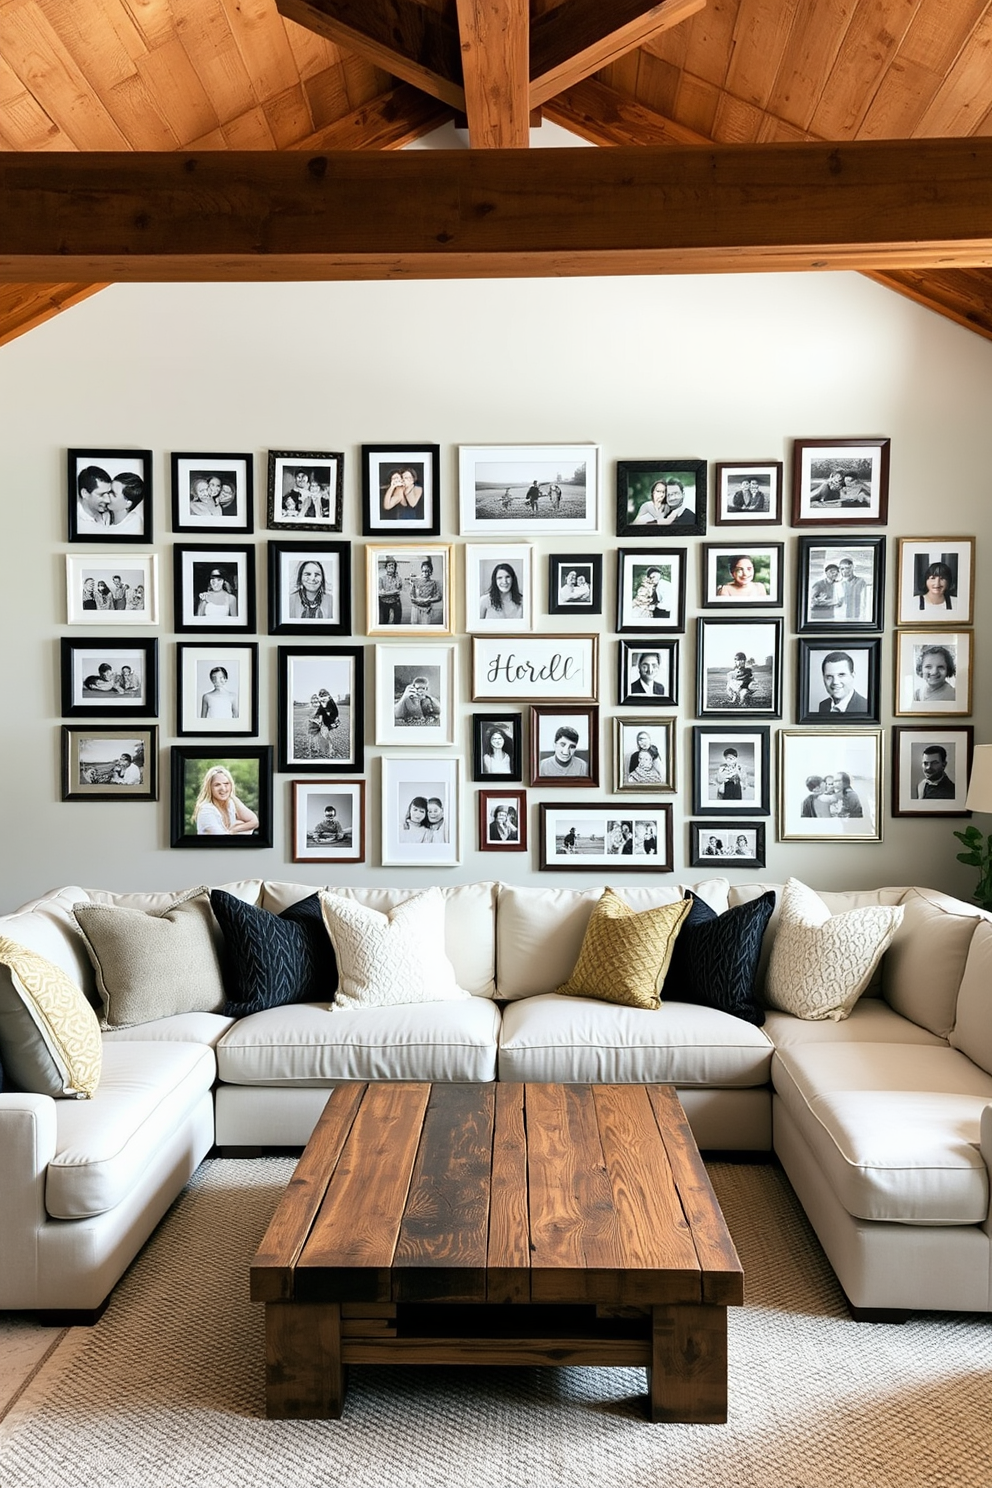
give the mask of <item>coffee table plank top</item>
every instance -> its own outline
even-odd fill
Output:
[[[499,1081],[495,1086],[496,1101],[489,1219],[487,1300],[492,1303],[524,1303],[530,1300],[530,1266],[527,1160],[527,1137],[524,1108],[524,1084]]]
[[[534,1084],[525,1088],[532,1267],[536,1269],[608,1270],[623,1266],[623,1249],[610,1181],[604,1160],[593,1106],[577,1086]]]

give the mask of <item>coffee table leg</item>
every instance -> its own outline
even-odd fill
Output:
[[[727,1307],[704,1304],[674,1304],[653,1306],[652,1345],[652,1365],[648,1372],[648,1414],[652,1421],[709,1424],[724,1423],[727,1419]]]
[[[340,1305],[336,1303],[301,1303],[280,1301],[266,1303],[266,1415],[273,1419],[312,1419],[339,1418],[342,1413],[345,1390],[344,1368],[342,1363]]]

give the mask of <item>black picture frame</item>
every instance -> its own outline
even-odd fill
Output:
[[[212,850],[270,848],[273,840],[273,751],[270,745],[231,745],[219,740],[215,744],[171,746],[170,846],[177,849],[204,848]],[[212,833],[197,830],[192,812],[197,795],[214,768],[224,768],[233,776],[237,798],[257,817],[257,827],[250,832]],[[253,763],[254,771],[243,768]]]
[[[267,525],[268,529],[320,532],[341,532],[343,527],[343,486],[344,456],[342,452],[270,451],[267,464]],[[291,497],[300,508],[291,514],[287,509]]]
[[[687,552],[685,548],[666,548],[652,547],[643,549],[621,548],[617,549],[617,632],[634,633],[652,629],[664,634],[685,631],[685,603]]]
[[[365,646],[294,647],[277,647],[278,683],[278,769],[284,773],[333,774],[363,774],[365,762]],[[333,706],[319,700],[322,692],[327,694]]]
[[[476,782],[523,781],[523,719],[521,714],[509,711],[498,713],[472,713],[472,780]],[[502,750],[509,758],[509,769],[503,769],[500,762],[487,768],[486,763],[492,753],[490,746],[491,735],[494,730],[502,733],[510,745]]]
[[[530,711],[530,785],[550,789],[599,788],[599,745],[600,723],[599,706],[532,704]],[[569,769],[576,760],[586,773],[576,775],[556,773],[561,768]],[[559,747],[563,747],[567,757],[563,764],[555,762]],[[559,739],[558,735],[563,728],[570,731]]]
[[[351,542],[343,540],[311,543],[272,541],[268,543],[268,593],[269,635],[343,637],[352,635]],[[308,596],[302,590],[302,576],[308,567],[312,573],[314,564],[320,569],[320,585]],[[318,612],[311,620],[304,617],[308,599]]]
[[[382,444],[362,444],[361,449],[362,504],[362,532],[364,536],[386,536],[393,542],[408,537],[437,537],[440,531],[440,444],[394,442]],[[413,492],[419,487],[422,493],[416,504],[424,503],[419,512],[401,500],[387,509],[404,514],[397,516],[388,515],[385,504],[393,485],[391,478],[394,471],[402,475],[407,468],[414,477]]]
[[[692,821],[688,823],[690,844],[689,853],[690,866],[708,868],[719,865],[722,871],[731,868],[764,868],[766,864],[766,825],[762,820],[742,821]],[[727,851],[732,841],[739,850],[741,836],[751,851]],[[719,851],[707,851],[714,838],[719,846]]]
[[[893,817],[971,817],[966,804],[974,747],[974,725],[943,726],[938,722],[936,727],[927,727],[924,723],[892,726],[892,794],[891,809]],[[938,777],[933,779],[925,768],[926,756],[935,756]],[[927,798],[922,795],[923,787],[929,787],[933,794]]]
[[[126,637],[119,638],[61,637],[60,645],[61,710],[63,718],[88,717],[109,719],[154,718],[158,716],[158,642],[156,638]],[[88,680],[97,684],[87,687]]]
[[[221,642],[206,640],[199,642],[177,642],[176,647],[176,733],[178,737],[256,737],[259,731],[259,644],[253,641]],[[204,703],[207,693],[220,687],[233,693],[232,713],[218,700],[216,704]],[[226,678],[215,681],[213,674],[219,666],[228,673]]]
[[[618,460],[616,474],[616,534],[625,537],[670,537],[676,541],[685,536],[706,534],[707,526],[707,462],[694,458],[675,459]],[[654,501],[654,491],[662,485],[681,488],[682,506],[674,509],[674,519],[666,520],[659,500]]]
[[[618,640],[617,699],[619,706],[658,707],[672,707],[677,705],[679,698],[679,660],[680,648],[678,638],[644,637]],[[643,658],[653,655],[658,658],[657,667],[650,675],[646,675],[641,666]]]
[[[764,542],[759,539],[748,543],[730,544],[702,544],[701,597],[702,608],[721,609],[726,612],[747,609],[782,609],[784,601],[784,542]],[[751,579],[747,581],[744,569],[745,585],[737,594],[735,580],[742,568],[741,559],[751,565]],[[752,586],[765,589],[764,595],[750,592]]]
[[[783,461],[765,460],[718,462],[715,467],[714,525],[725,526],[778,525],[782,523]]]
[[[250,452],[225,453],[173,452],[170,457],[173,531],[180,532],[227,533],[250,534],[254,529],[254,458]]]
[[[69,448],[67,452],[67,538],[69,543],[150,544],[153,540],[153,488],[152,451],[145,449],[103,449]]]
[[[803,536],[798,537],[797,603],[796,628],[799,634],[833,631],[856,632],[878,631],[883,628],[886,536],[859,534]]]
[[[579,554],[550,554],[548,560],[548,598],[547,613],[552,614],[572,614],[585,615],[602,613],[603,554]]]
[[[879,722],[880,701],[881,637],[832,637],[798,639],[798,672],[795,722],[823,727],[858,727]],[[837,701],[848,699],[846,710],[832,712],[832,699],[836,696]]]
[[[794,527],[827,525],[841,523],[847,526],[884,525],[887,520],[889,481],[890,438],[867,436],[811,439],[795,439],[793,447],[792,523]]]
[[[173,550],[174,574],[174,629],[179,633],[255,634],[256,628],[255,545],[175,544]],[[223,581],[216,589],[218,600],[222,594],[233,595],[235,603],[226,616],[222,614],[220,603],[212,606],[206,596],[212,591],[212,579],[216,571]]]
[[[727,726],[695,725],[692,730],[693,765],[692,814],[700,816],[718,814],[768,817],[770,809],[770,728],[766,725],[731,727]],[[726,770],[732,770],[745,778],[737,780],[742,794],[726,793],[727,786],[734,783],[733,773],[723,780],[720,775]]]
[[[782,617],[697,617],[696,656],[696,713],[699,718],[748,717],[780,718],[782,694],[782,656],[784,625]]]
[[[66,801],[156,801],[158,797],[158,725],[131,726],[122,728],[84,724],[61,726],[61,800]],[[127,766],[122,764],[122,756],[140,772],[140,779],[133,781],[126,778]]]

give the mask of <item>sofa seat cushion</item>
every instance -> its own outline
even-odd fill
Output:
[[[236,1020],[226,1014],[206,1012],[187,1012],[153,1020],[133,1027],[117,1029],[104,1029],[101,1035],[103,1042],[177,1042],[215,1046],[219,1040],[234,1024]]]
[[[494,1003],[480,997],[459,1001],[352,1009],[345,1015],[331,1013],[331,1004],[298,1004],[261,1011],[237,1022],[216,1047],[220,1081],[240,1085],[320,1087],[344,1079],[371,1080],[489,1081],[495,1078],[499,1012]]]
[[[131,1190],[167,1140],[175,1133],[212,1087],[216,1068],[213,1050],[198,1044],[104,1041],[101,1083],[91,1102],[56,1102],[57,1131],[56,1154],[47,1169],[45,1204],[48,1214],[55,1219],[80,1219],[113,1210]]]
[[[767,1083],[773,1046],[761,1029],[717,1009],[668,1001],[654,1011],[550,994],[545,994],[506,1005],[500,1039],[499,1078],[514,1081],[621,1083],[655,1082],[704,1087],[751,1087]]]
[[[992,1099],[992,1078],[950,1047],[856,1043],[802,1044],[775,1052],[772,1077],[776,1092],[819,1161],[824,1178],[848,1213],[859,1219],[915,1224],[949,1225],[982,1223],[989,1211],[988,1173],[979,1149],[981,1112]]]
[[[799,1044],[856,1042],[867,1043],[917,1044],[935,1047],[946,1047],[946,1041],[900,1015],[879,997],[861,997],[847,1019],[839,1021],[829,1019],[813,1021],[799,1018],[790,1013],[768,1009],[764,1029],[778,1050]]]

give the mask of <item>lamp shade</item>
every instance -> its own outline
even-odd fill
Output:
[[[967,809],[981,813],[992,814],[992,745],[975,746],[966,804]]]

